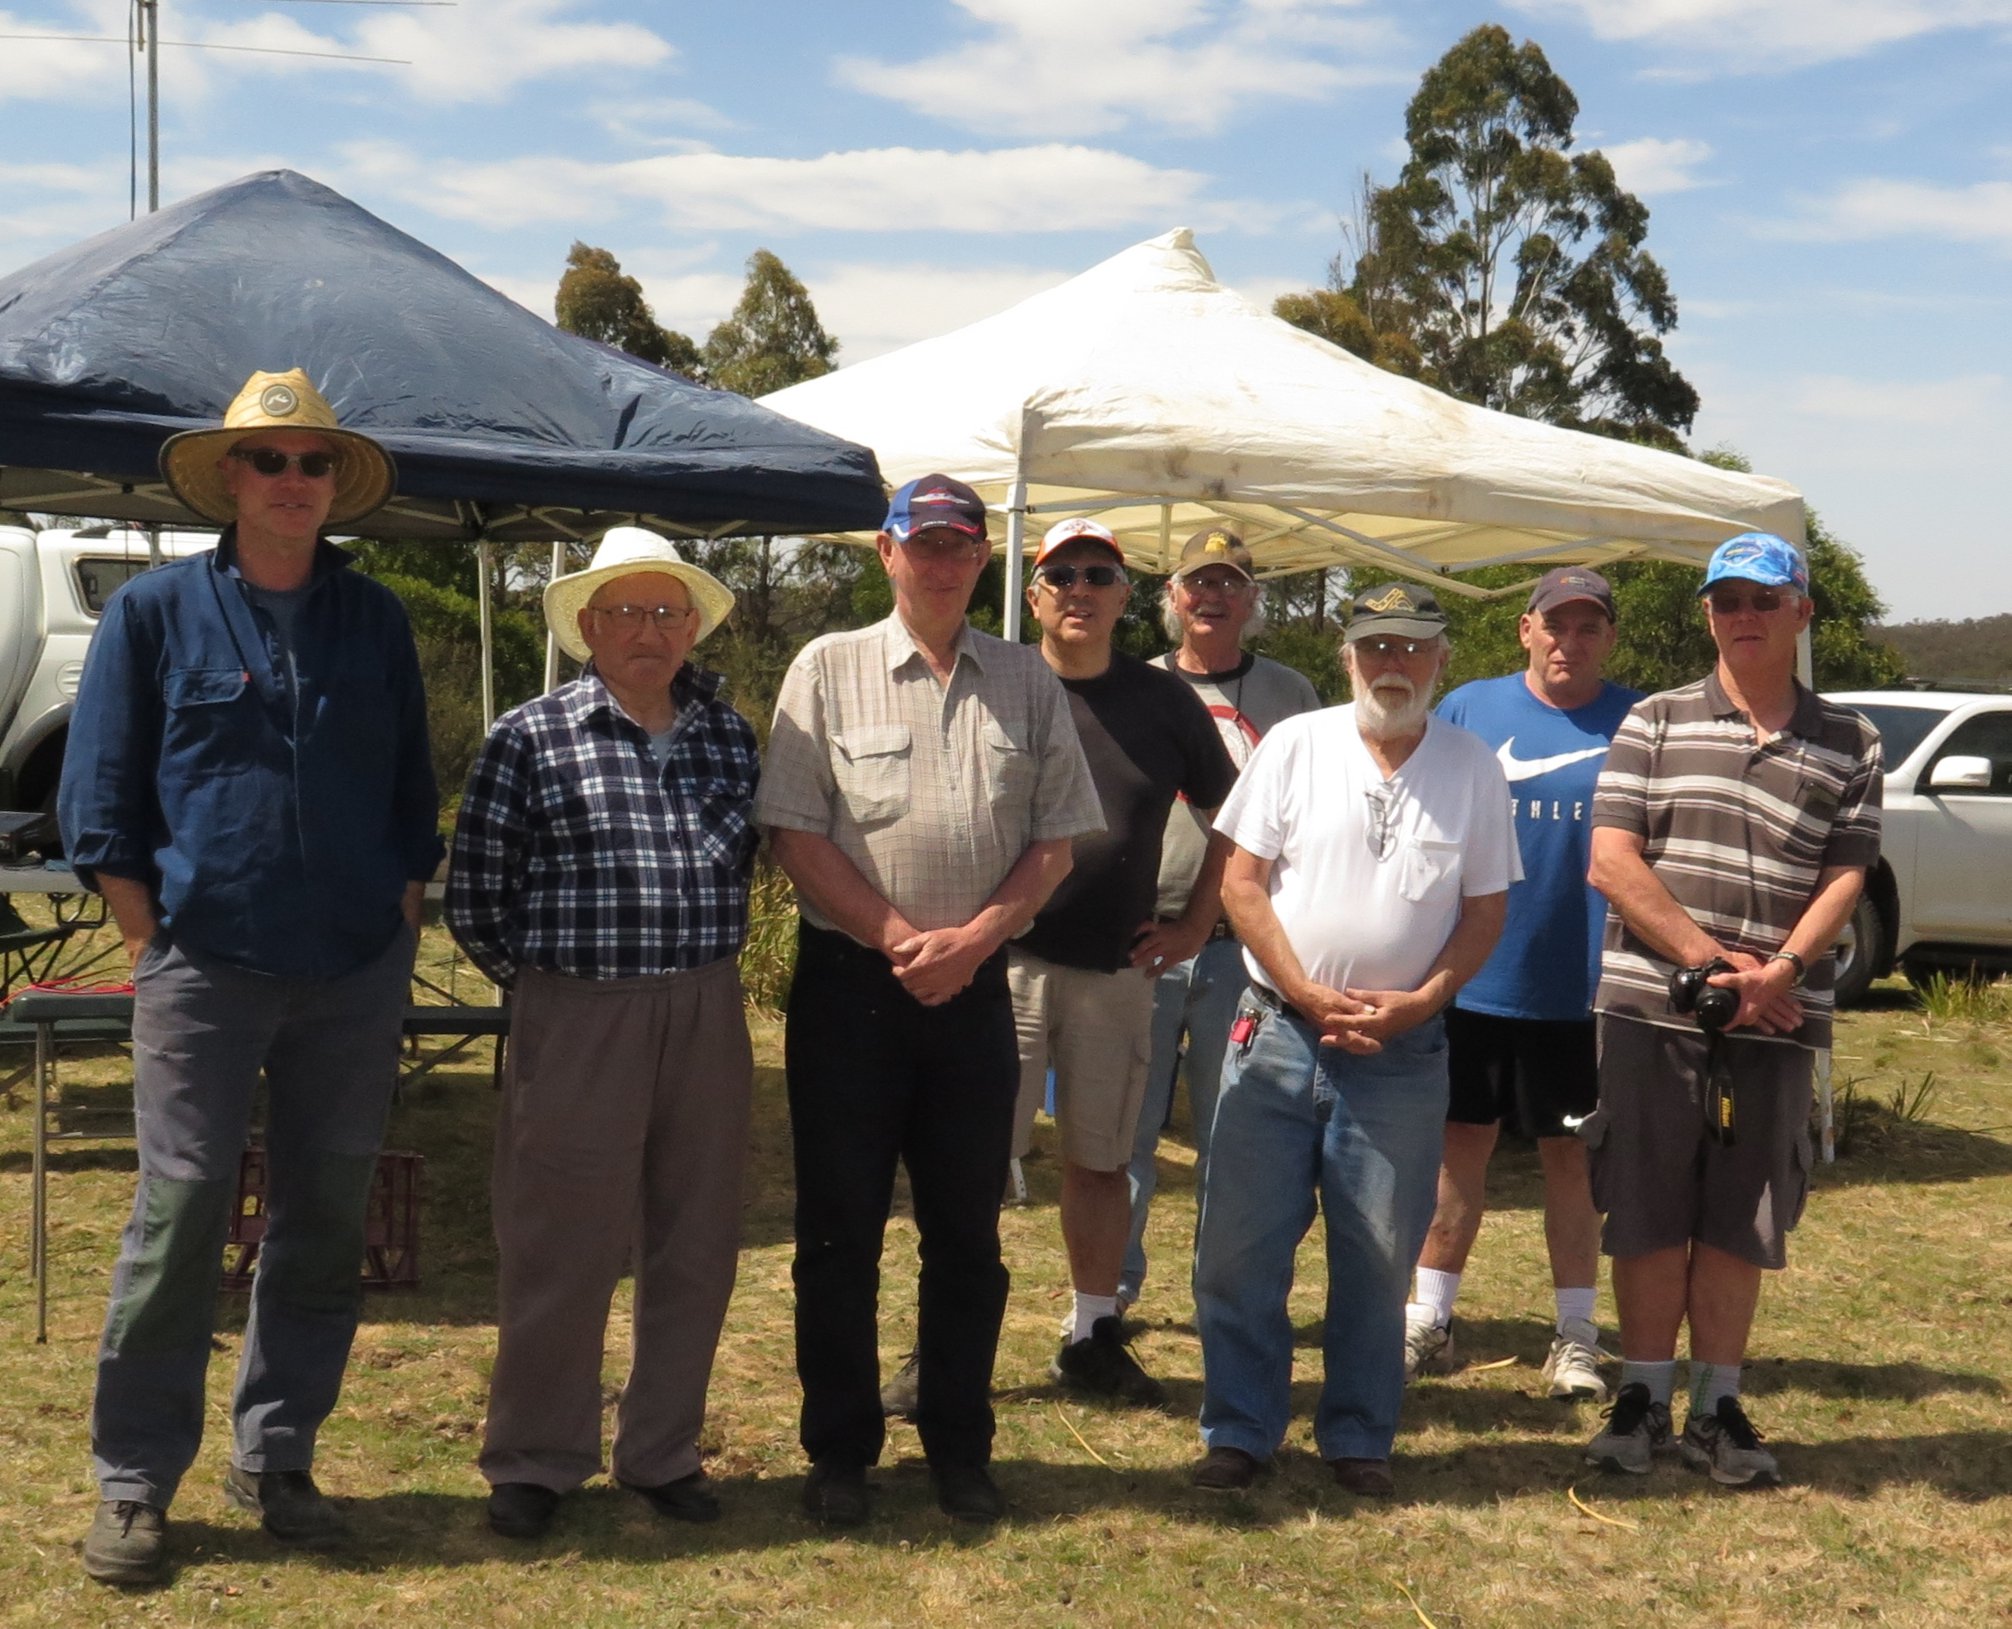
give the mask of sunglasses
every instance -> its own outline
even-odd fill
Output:
[[[661,604],[650,606],[620,604],[589,608],[625,633],[638,633],[647,622],[664,631],[674,631],[682,628],[698,614],[696,608]]]
[[[1736,615],[1748,610],[1763,614],[1775,612],[1787,602],[1788,595],[1780,589],[1760,588],[1748,595],[1732,592],[1712,591],[1706,597],[1708,605],[1714,614],[1724,616]]]
[[[1368,637],[1354,643],[1356,649],[1376,658],[1385,659],[1393,657],[1414,658],[1435,648],[1437,642],[1399,639],[1384,637]]]
[[[1397,800],[1395,791],[1385,782],[1365,788],[1369,814],[1366,834],[1371,852],[1379,863],[1388,860],[1394,848],[1397,834]]]
[[[296,467],[303,476],[309,479],[323,479],[339,468],[339,456],[333,453],[320,451],[292,454],[270,447],[245,448],[233,446],[227,455],[250,466],[258,475],[268,478],[280,477],[289,467]]]
[[[1091,587],[1104,588],[1128,581],[1124,571],[1116,565],[1093,564],[1080,567],[1068,565],[1048,565],[1037,569],[1037,576],[1051,587],[1064,592],[1074,586],[1079,576]]]

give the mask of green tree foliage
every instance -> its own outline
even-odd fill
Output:
[[[1366,185],[1352,266],[1337,258],[1327,291],[1282,297],[1278,314],[1388,368],[1427,380],[1466,400],[1533,418],[1676,448],[1699,408],[1697,393],[1668,360],[1660,339],[1677,324],[1677,305],[1661,266],[1643,248],[1650,212],[1618,183],[1604,154],[1571,152],[1578,101],[1533,41],[1516,46],[1504,28],[1487,24],[1465,36],[1428,70],[1407,110],[1408,159],[1393,186]]]
[[[427,692],[429,731],[436,777],[446,806],[455,806],[484,735],[478,570],[473,547],[447,543],[359,541],[346,545],[358,558],[358,566],[398,595],[411,622]],[[543,580],[529,581],[524,571],[540,550],[499,550],[492,594],[494,693],[498,713],[541,692],[546,635],[536,597]]]
[[[1877,635],[1895,649],[1909,676],[1943,682],[2000,685],[2012,684],[2012,615],[2000,615],[1979,619],[1918,621],[1877,628]]]
[[[775,254],[760,248],[747,261],[744,290],[732,314],[713,329],[704,346],[703,361],[709,383],[754,398],[830,372],[840,344],[823,329],[807,290]]]
[[[701,356],[695,344],[687,335],[659,326],[636,278],[623,273],[616,257],[609,250],[577,241],[571,246],[555,299],[556,325],[565,331],[617,347],[641,359],[703,381]]]

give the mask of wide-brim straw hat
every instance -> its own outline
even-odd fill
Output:
[[[672,542],[641,527],[615,527],[603,535],[588,569],[552,580],[543,591],[543,607],[547,625],[561,649],[582,663],[591,655],[579,625],[579,616],[601,584],[639,572],[666,575],[684,584],[699,615],[699,628],[692,645],[700,643],[725,620],[734,607],[735,596],[723,583],[699,567],[683,560]]]
[[[232,445],[251,433],[267,430],[307,431],[327,438],[339,453],[334,497],[324,525],[335,528],[355,521],[381,508],[396,490],[396,466],[389,452],[368,437],[340,427],[328,402],[299,368],[282,373],[255,372],[227,408],[220,428],[182,432],[164,442],[159,457],[160,471],[179,501],[202,518],[221,524],[236,520],[236,505],[218,463]]]

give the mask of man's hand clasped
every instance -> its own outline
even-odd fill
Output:
[[[932,1007],[944,1004],[966,989],[992,949],[984,936],[966,925],[911,933],[888,947],[887,952],[899,982],[921,1005]]]
[[[1716,986],[1735,989],[1741,998],[1738,1012],[1726,1026],[1727,1031],[1751,1026],[1764,1034],[1787,1034],[1800,1028],[1803,1022],[1803,1006],[1795,991],[1796,971],[1788,961],[1765,961],[1749,952],[1717,951],[1717,955],[1733,966],[1734,972],[1713,975],[1708,982]]]

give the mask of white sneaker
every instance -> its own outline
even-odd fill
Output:
[[[1408,1303],[1406,1307],[1404,1378],[1407,1384],[1422,1374],[1448,1374],[1455,1368],[1455,1350],[1449,1322],[1444,1324],[1437,1322],[1433,1310],[1418,1303]]]
[[[1567,1319],[1554,1340],[1541,1372],[1550,1397],[1607,1402],[1610,1389],[1597,1367],[1604,1355],[1598,1347],[1598,1330],[1591,1322],[1579,1319]]]

